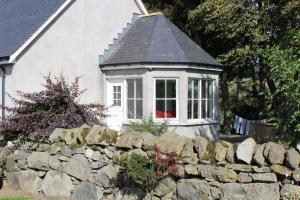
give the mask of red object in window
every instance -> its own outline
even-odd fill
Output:
[[[164,118],[164,112],[157,110],[156,113],[156,118]]]
[[[166,118],[164,117],[169,118],[175,118],[176,117],[175,112],[164,112],[157,110],[156,113],[156,118]]]

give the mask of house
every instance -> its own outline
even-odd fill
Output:
[[[80,85],[88,91],[81,97],[81,103],[101,103],[110,107],[108,112],[107,125],[118,130],[128,123],[152,116],[157,123],[166,121],[178,133],[191,137],[202,135],[212,139],[216,139],[218,130],[217,104],[218,98],[218,80],[219,74],[222,70],[222,65],[201,48],[176,26],[160,13],[149,14],[140,0],[0,0],[0,49],[1,97],[2,105],[11,106],[11,102],[7,95],[15,96],[17,90],[26,91],[36,91],[42,89],[43,77],[48,74],[57,75],[62,73],[71,82],[75,77],[81,76]]]

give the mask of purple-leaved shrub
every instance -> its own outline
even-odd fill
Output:
[[[38,140],[42,141],[48,138],[55,128],[75,128],[84,124],[91,125],[97,124],[102,126],[105,115],[105,106],[98,104],[81,104],[77,101],[81,94],[85,92],[85,90],[79,90],[79,77],[75,78],[75,81],[69,85],[68,84],[62,75],[53,79],[49,75],[43,78],[45,78],[44,90],[37,92],[27,92],[17,91],[18,98],[11,97],[15,107],[6,107],[5,109],[7,114],[5,119],[0,124],[0,133],[4,135],[5,141],[11,140],[19,138],[22,140]]]

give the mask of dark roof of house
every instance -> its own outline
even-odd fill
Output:
[[[8,57],[11,55],[29,39],[63,4],[66,0],[0,0],[0,57]]]
[[[205,51],[176,26],[161,14],[155,14],[157,15],[140,16],[135,22],[125,35],[114,47],[109,54],[102,62],[99,66],[108,66],[125,64],[144,63],[157,63],[196,64],[213,66],[217,67],[221,67],[222,65]]]

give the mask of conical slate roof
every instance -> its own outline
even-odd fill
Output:
[[[115,46],[109,53],[109,56],[99,65],[104,66],[118,65],[125,64],[148,63],[188,64],[205,65],[210,66],[221,67],[222,65],[193,41],[183,32],[165,17],[161,14],[151,15],[139,17],[121,40]]]

